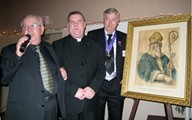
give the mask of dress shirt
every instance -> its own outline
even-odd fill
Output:
[[[114,69],[113,73],[109,74],[107,71],[106,74],[105,79],[109,81],[115,78],[117,73],[116,70],[116,55],[117,47],[116,42],[117,44],[117,39],[115,38],[115,40],[113,44],[114,56]],[[107,38],[108,40],[108,35],[106,34],[110,34],[105,31],[106,40]],[[115,31],[114,33],[113,31],[111,39],[112,37],[113,39],[114,35]]]

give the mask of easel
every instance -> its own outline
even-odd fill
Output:
[[[173,114],[171,104],[168,104],[164,103],[165,114],[166,120],[173,120]],[[130,114],[129,120],[134,120],[135,116],[139,103],[140,100],[138,99],[134,99],[134,103]]]

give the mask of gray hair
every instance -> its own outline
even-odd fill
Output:
[[[43,25],[43,21],[41,17],[38,15],[27,15],[21,22],[20,26],[23,27],[24,23],[24,20],[28,18],[36,18],[38,20],[38,24],[41,25]]]
[[[118,17],[120,20],[120,13],[116,10],[118,9],[113,8],[109,8],[107,9],[103,12],[103,16],[105,19],[106,14],[108,14],[115,13]]]

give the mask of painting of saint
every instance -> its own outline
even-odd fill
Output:
[[[138,64],[137,68],[137,72],[139,77],[146,82],[154,82],[161,83],[169,85],[171,85],[175,84],[176,78],[176,70],[173,63],[172,59],[162,52],[163,43],[162,41],[164,40],[160,32],[156,31],[155,30],[151,36],[150,36],[148,40],[149,40],[148,51],[145,52],[141,57]],[[173,42],[173,39],[177,39],[173,37],[175,36],[173,35],[177,35],[176,32],[173,34],[171,34],[169,41],[170,42],[169,45],[171,45],[171,42]],[[170,47],[172,46],[168,46]]]

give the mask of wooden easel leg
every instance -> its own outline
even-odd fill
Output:
[[[139,99],[134,99],[134,103],[130,114],[129,120],[134,120],[136,112],[138,107],[139,101]]]
[[[171,104],[168,104],[164,103],[164,107],[165,111],[166,120],[173,120],[173,114]]]

